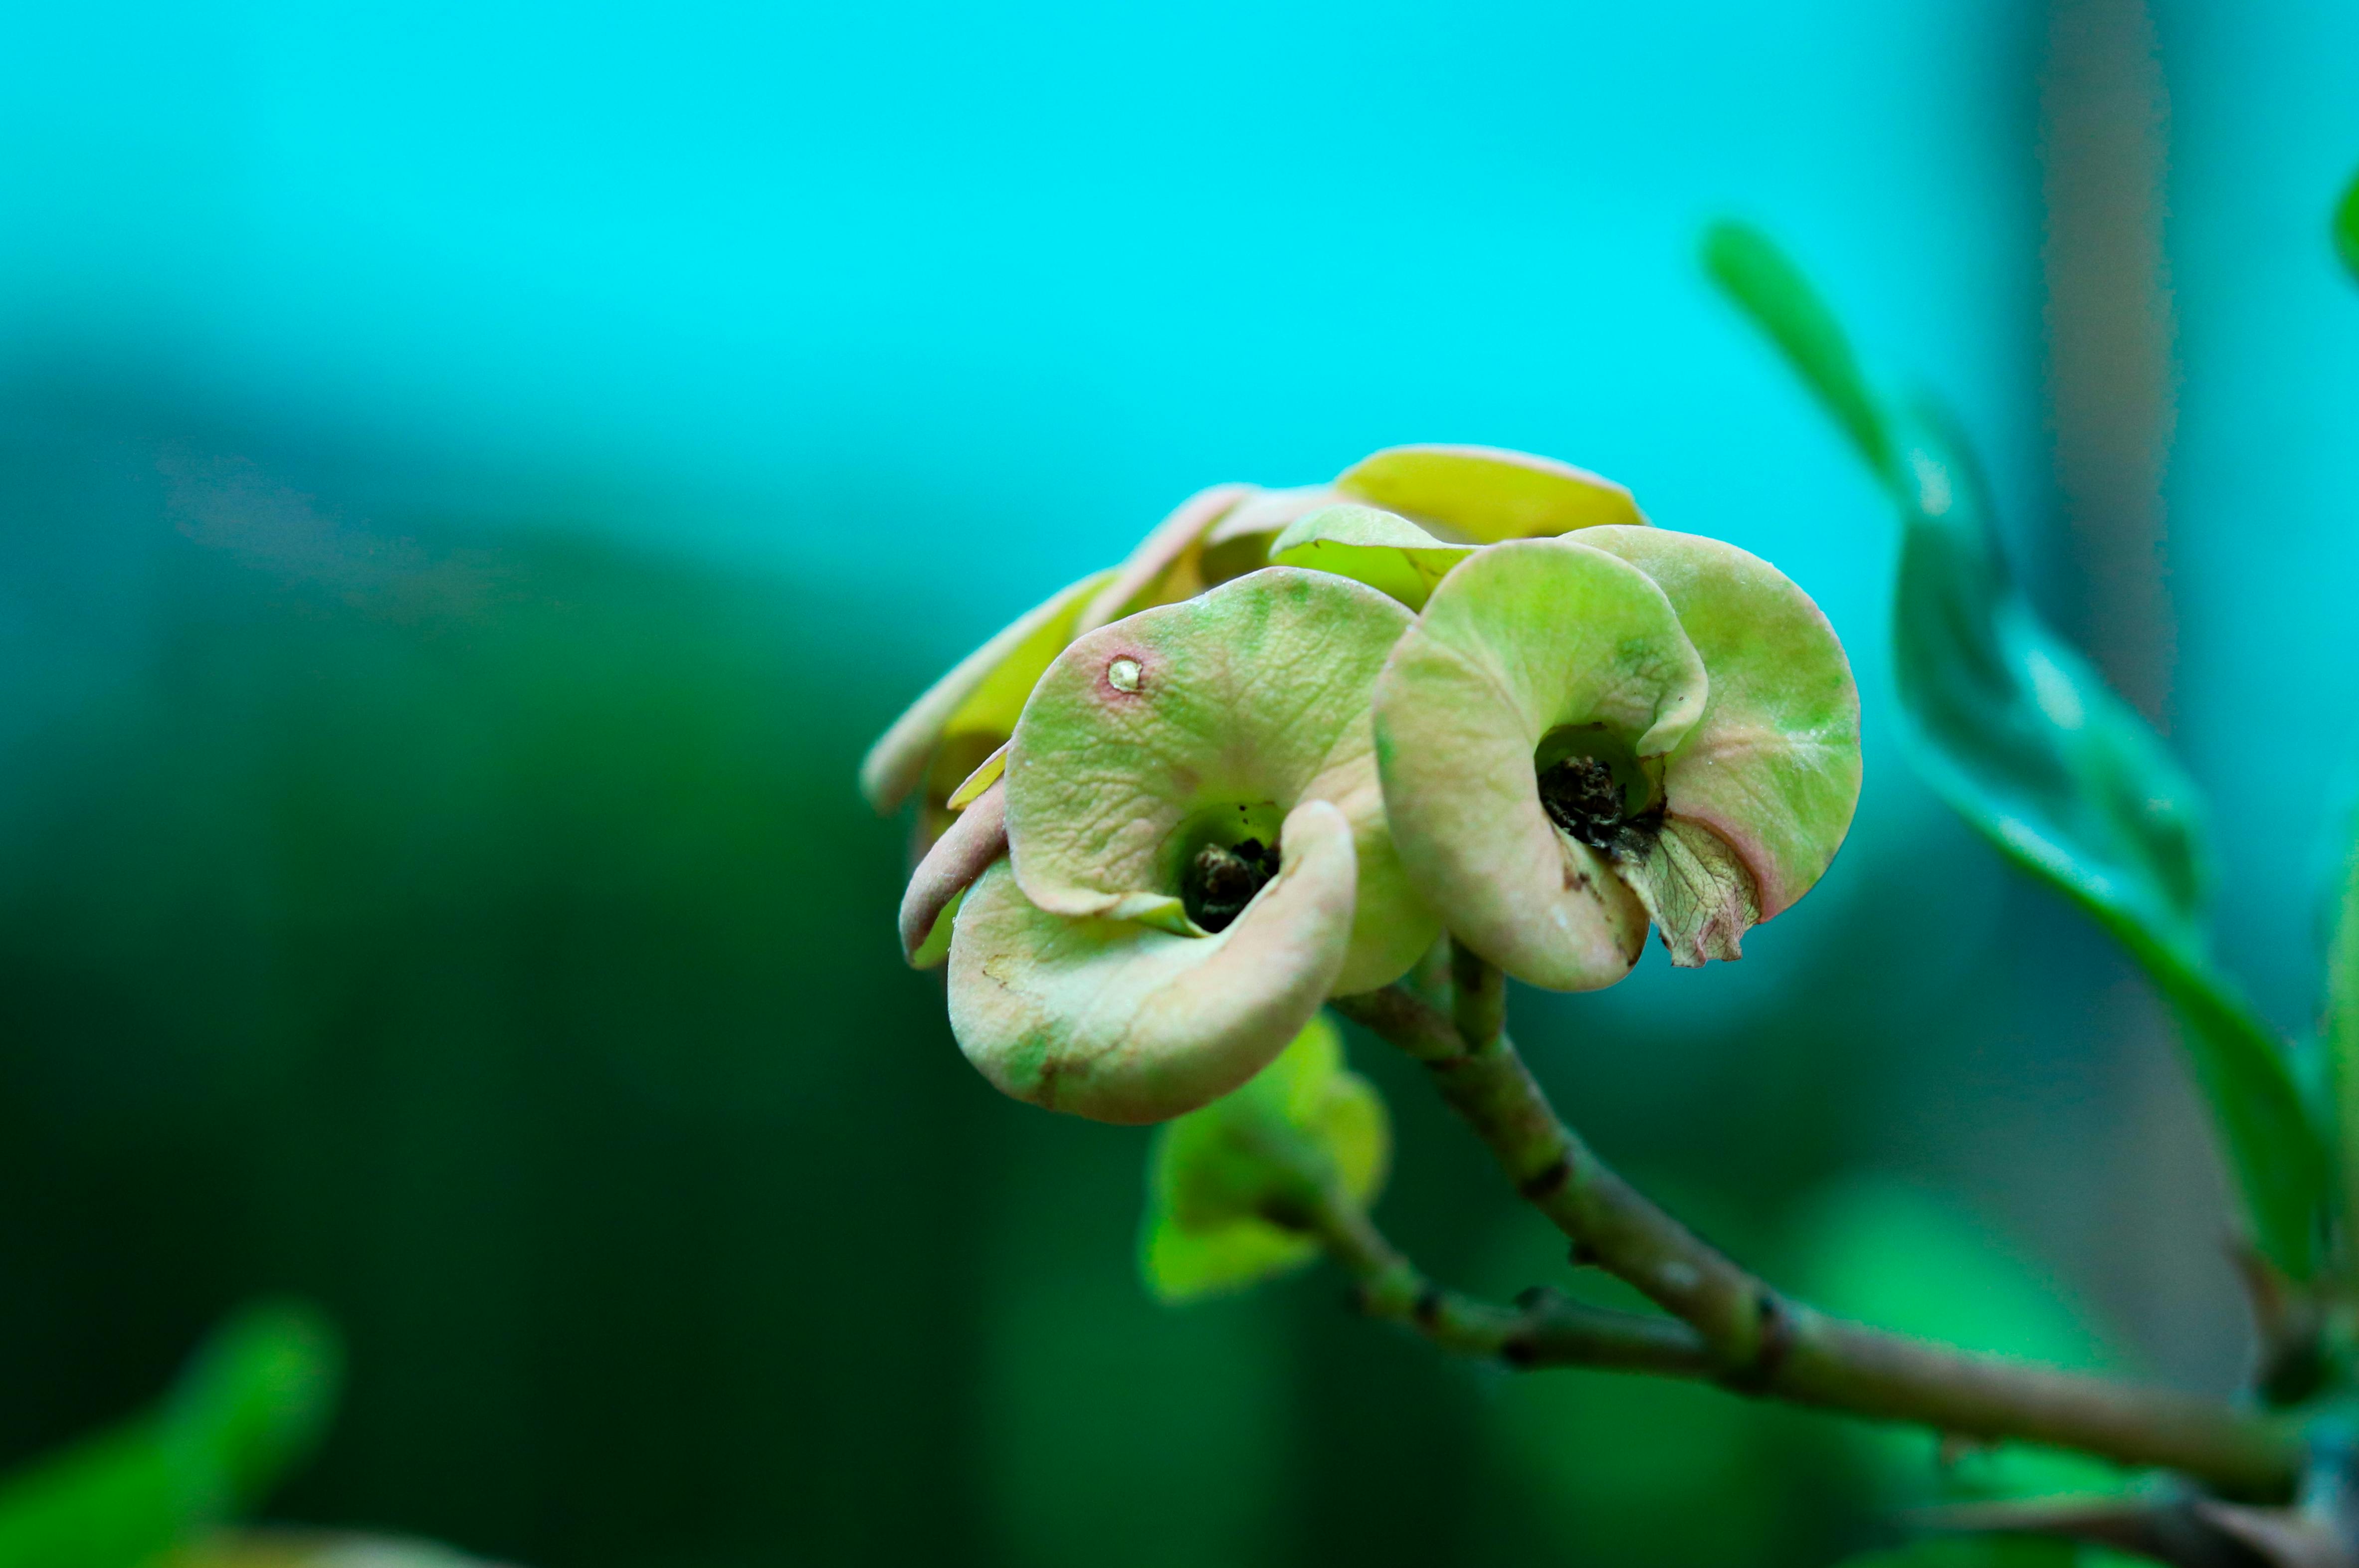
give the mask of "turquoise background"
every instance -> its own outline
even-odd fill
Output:
[[[420,1531],[531,1563],[1829,1562],[1932,1484],[1930,1445],[1678,1391],[1462,1367],[1339,1312],[1329,1275],[1180,1315],[1148,1306],[1129,1273],[1143,1140],[1001,1103],[955,1057],[934,990],[890,945],[901,843],[852,792],[860,747],[941,665],[1213,480],[1305,483],[1401,440],[1480,441],[1558,454],[1629,483],[1653,517],[1767,555],[1817,596],[1854,653],[1866,702],[1868,789],[1854,837],[1816,896],[1747,941],[1747,964],[1516,1005],[1539,1069],[1597,1142],[1779,1280],[1929,1333],[1984,1279],[1993,1345],[2226,1387],[2241,1356],[2210,1159],[2139,982],[2079,919],[2002,870],[1908,776],[1884,654],[1894,529],[1831,432],[1700,275],[1694,241],[1722,213],[1764,223],[1815,273],[1887,380],[1940,386],[1982,442],[2032,593],[2071,631],[2089,617],[2045,404],[2040,5],[9,5],[0,19],[0,1460],[31,1455],[143,1399],[221,1310],[265,1288],[318,1295],[353,1337],[351,1399],[286,1518]],[[2173,741],[2218,802],[2223,949],[2280,1023],[2308,1020],[2318,903],[2359,722],[2348,598],[2359,298],[2332,270],[2322,219],[2359,146],[2359,21],[2326,5],[2159,5],[2179,416],[2161,553]],[[1560,1258],[1410,1076],[1360,1041],[1403,1127],[1391,1225],[1439,1273],[1502,1293],[1564,1275]]]

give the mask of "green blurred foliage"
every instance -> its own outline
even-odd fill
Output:
[[[1486,1561],[1508,1561],[1524,1530],[1548,1541],[1562,1560],[1636,1563],[1825,1563],[1842,1549],[1843,1496],[1855,1483],[1838,1422],[1789,1407],[1734,1398],[1717,1388],[1571,1371],[1495,1379],[1489,1409],[1489,1458],[1496,1517]],[[1774,1224],[1678,1171],[1636,1172],[1640,1184],[1726,1248],[1757,1267],[1775,1266],[1777,1237]],[[1560,1238],[1535,1216],[1516,1215],[1501,1225],[1473,1276],[1495,1297],[1537,1280],[1565,1281]],[[1570,1276],[1570,1293],[1600,1305],[1636,1311],[1645,1305],[1634,1290],[1590,1269]]]
[[[342,1356],[333,1331],[315,1311],[296,1303],[266,1303],[243,1310],[206,1341],[159,1407],[0,1482],[0,1568],[132,1568],[255,1508],[277,1481],[316,1446],[334,1406]]]
[[[2201,912],[2211,858],[2201,791],[2142,718],[2073,648],[2046,626],[2008,574],[1982,477],[1952,420],[1930,403],[1909,408],[1882,399],[1864,380],[1839,321],[1798,267],[1766,236],[1745,224],[1720,223],[1702,242],[1706,272],[1771,342],[1841,428],[1900,513],[1904,534],[1893,618],[1895,675],[1919,770],[1945,800],[2011,860],[2085,908],[2147,970],[2180,1017],[2190,1065],[2237,1178],[2256,1243],[2277,1266],[2299,1279],[2316,1269],[2329,1166],[2284,1047],[2212,960]]]
[[[1839,1183],[1796,1208],[1787,1259],[1799,1294],[1827,1311],[1973,1351],[2009,1356],[2062,1367],[2126,1374],[2132,1372],[2053,1277],[2028,1267],[2021,1254],[1952,1204],[1889,1181],[1862,1178]],[[1945,1501],[2120,1490],[2131,1477],[2113,1467],[2067,1453],[2009,1444],[1971,1449],[1943,1463],[1935,1433],[1847,1421],[1840,1429],[1854,1465],[1885,1509],[1898,1510]]]
[[[219,437],[158,438],[106,409],[104,419],[0,440],[0,580],[46,636],[47,660],[12,663],[0,782],[0,1465],[20,1465],[147,1401],[204,1326],[259,1290],[321,1300],[351,1338],[349,1397],[320,1456],[272,1505],[275,1517],[445,1540],[465,1552],[556,1568],[815,1561],[1468,1563],[1579,1554],[1597,1568],[1664,1562],[1639,1502],[1729,1565],[1815,1565],[1878,1538],[1832,1421],[1685,1390],[1472,1367],[1348,1312],[1327,1269],[1175,1313],[1147,1297],[1133,1250],[1149,1138],[1003,1102],[956,1055],[934,977],[908,972],[893,941],[903,829],[868,815],[847,783],[864,744],[932,671],[892,600],[700,568],[605,544],[560,509],[541,532],[414,499],[366,453],[301,453],[265,468],[218,459]],[[1908,1086],[1962,1038],[2002,1050],[1994,974],[2073,973],[2070,934],[2023,922],[2023,950],[1926,949],[1897,912],[1964,849],[1935,841],[1907,866],[1871,862],[1810,908],[1827,930],[1792,962],[1679,978],[1680,995],[1752,997],[1677,1015],[1647,999],[1652,970],[1606,997],[1518,997],[1515,1026],[1552,1092],[1719,1240],[1773,1265],[1781,1209],[1909,1124]],[[1383,1221],[1438,1278],[1506,1293],[1567,1279],[1561,1252],[1405,1060],[1355,1038],[1352,1059],[1394,1109],[1400,1171]],[[1973,1085],[1946,1084],[1925,1139],[1972,1114]],[[1892,1020],[1945,996],[1908,1054],[1888,1049]],[[1532,1435],[1529,1460],[1494,1458],[1516,1421]],[[2052,1039],[2023,1032],[2041,1072],[2063,1071]],[[1529,1250],[1510,1268],[1491,1257],[1503,1232]]]

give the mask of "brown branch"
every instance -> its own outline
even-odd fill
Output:
[[[2190,1396],[1957,1351],[1834,1318],[1782,1298],[1624,1181],[1560,1118],[1504,1032],[1480,959],[1456,958],[1454,1016],[1401,987],[1336,999],[1336,1009],[1423,1062],[1447,1101],[1485,1142],[1517,1189],[1572,1240],[1575,1258],[1613,1271],[1672,1313],[1694,1336],[1660,1365],[1628,1363],[1632,1369],[1713,1379],[1737,1391],[1986,1440],[2017,1439],[2079,1450],[2125,1464],[2173,1468],[2239,1495],[2277,1498],[2290,1493],[2303,1465],[2300,1436],[2289,1424]],[[1463,1342],[1451,1347],[1505,1355],[1506,1337],[1486,1352],[1485,1334],[1511,1332],[1442,1298],[1442,1323]],[[1381,1315],[1399,1316],[1396,1276],[1379,1272]],[[1377,1258],[1363,1237],[1351,1255],[1329,1242],[1357,1276]],[[1644,1325],[1664,1345],[1654,1320],[1606,1313]],[[1479,1041],[1462,1032],[1461,1021],[1491,1034]],[[1564,1364],[1618,1365],[1571,1354]],[[1395,1253],[1385,1268],[1416,1271]]]
[[[1360,1305],[1369,1315],[1404,1324],[1455,1353],[1495,1357],[1518,1367],[1584,1367],[1697,1379],[1711,1376],[1713,1363],[1703,1342],[1689,1326],[1673,1320],[1590,1307],[1545,1290],[1527,1292],[1514,1310],[1439,1289],[1378,1232],[1363,1211],[1341,1196],[1331,1196],[1310,1214],[1273,1217],[1313,1231],[1358,1285]]]

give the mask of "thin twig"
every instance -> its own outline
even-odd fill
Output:
[[[1496,1357],[1516,1367],[1583,1367],[1697,1379],[1712,1376],[1713,1364],[1706,1346],[1694,1331],[1678,1321],[1590,1307],[1545,1290],[1528,1292],[1513,1310],[1438,1288],[1379,1233],[1362,1209],[1339,1196],[1330,1196],[1315,1212],[1294,1222],[1315,1231],[1336,1261],[1355,1279],[1364,1312],[1410,1327],[1443,1347],[1462,1354]]]
[[[1735,1391],[1912,1424],[1969,1438],[2025,1440],[2091,1453],[2125,1465],[2169,1467],[2242,1496],[2278,1498],[2291,1491],[2303,1465],[2301,1437],[2290,1424],[2191,1396],[1961,1352],[1831,1317],[1784,1298],[1691,1233],[1614,1172],[1560,1120],[1496,1020],[1480,959],[1456,958],[1455,1017],[1400,987],[1337,999],[1337,1009],[1423,1062],[1445,1098],[1485,1142],[1517,1189],[1572,1240],[1576,1258],[1601,1266],[1640,1290],[1692,1330],[1691,1365],[1634,1366],[1632,1369],[1712,1378]],[[1328,1242],[1356,1275],[1378,1257],[1361,1237],[1353,1253]],[[1453,1333],[1475,1333],[1479,1321],[1444,1318]],[[1488,1040],[1470,1040],[1460,1021],[1492,1030]],[[1420,1277],[1396,1253],[1386,1265]],[[1397,1301],[1397,1282],[1385,1284],[1383,1301]]]

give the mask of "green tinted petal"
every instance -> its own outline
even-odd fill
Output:
[[[1489,447],[1427,444],[1388,448],[1359,462],[1337,479],[1334,487],[1351,497],[1438,525],[1465,541],[1483,544],[1520,538],[1548,537],[1598,525],[1644,525],[1647,521],[1625,488],[1596,474],[1551,459]]]
[[[1336,806],[1314,800],[1295,808],[1283,823],[1283,868],[1227,930],[1208,937],[1180,936],[1125,921],[1050,914],[1026,899],[1006,861],[995,866],[972,887],[955,920],[951,951],[949,1002],[952,1029],[968,1059],[1002,1092],[1046,1107],[1115,1123],[1153,1123],[1192,1110],[1235,1088],[1269,1062],[1301,1030],[1335,984],[1350,938],[1355,877],[1351,825]]]
[[[864,794],[880,813],[896,810],[926,776],[949,737],[964,735],[987,737],[942,784],[943,793],[1010,733],[1035,681],[1071,638],[1082,607],[1114,574],[1109,569],[1072,583],[1007,626],[944,675],[892,724],[864,758],[859,778]]]
[[[1378,683],[1375,720],[1379,773],[1394,837],[1411,881],[1453,932],[1513,976],[1552,989],[1584,990],[1612,984],[1628,972],[1643,945],[1647,913],[1601,855],[1557,830],[1538,802],[1536,763],[1544,743],[1566,755],[1582,752],[1636,768],[1634,789],[1684,737],[1706,705],[1707,675],[1661,589],[1622,560],[1567,539],[1514,541],[1476,553],[1441,583],[1415,627],[1397,644]]]
[[[1004,776],[1007,746],[1004,743],[987,757],[949,795],[944,803],[945,809],[954,811],[963,810]]]
[[[1272,563],[1328,572],[1353,579],[1387,594],[1413,611],[1422,607],[1438,583],[1477,547],[1445,544],[1412,522],[1395,514],[1363,506],[1341,505],[1323,508],[1291,524],[1271,543],[1268,558]]]
[[[1016,875],[1032,902],[1060,914],[1109,916],[1192,932],[1180,902],[1184,868],[1206,844],[1262,840],[1301,800],[1332,800],[1351,822],[1360,861],[1353,947],[1339,985],[1347,992],[1381,986],[1402,975],[1438,934],[1438,924],[1412,893],[1389,839],[1372,754],[1369,698],[1388,650],[1412,620],[1407,610],[1373,590],[1331,574],[1271,567],[1188,601],[1144,612],[1075,641],[1043,677],[1016,729],[1006,768],[1009,832]]]
[[[1861,786],[1858,697],[1846,657],[1825,616],[1800,589],[1767,562],[1723,541],[1659,528],[1589,529],[1582,542],[1630,561],[1661,586],[1709,672],[1710,691],[1702,716],[1668,759],[1663,784],[1668,813],[1707,826],[1741,858],[1756,884],[1761,920],[1774,916],[1800,898],[1826,869],[1848,831]]]
[[[1261,1216],[1266,1200],[1332,1182],[1362,1205],[1372,1200],[1382,1182],[1389,1153],[1389,1131],[1382,1101],[1365,1081],[1343,1069],[1341,1038],[1331,1021],[1316,1017],[1277,1059],[1242,1088],[1161,1129],[1150,1158],[1148,1202],[1140,1261],[1150,1289],[1162,1300],[1175,1302],[1234,1290],[1309,1262],[1317,1255],[1317,1243]]]
[[[1190,497],[1157,526],[1092,599],[1074,626],[1077,637],[1141,608],[1189,597],[1201,589],[1203,579],[1195,566],[1207,529],[1255,492],[1253,485],[1228,484],[1209,487]]]
[[[1762,918],[1756,883],[1740,857],[1708,827],[1669,815],[1654,834],[1634,836],[1634,848],[1614,857],[1616,867],[1660,931],[1674,966],[1697,967],[1712,959],[1733,961],[1741,957],[1741,936]]]
[[[1320,485],[1287,489],[1257,490],[1217,521],[1206,534],[1199,568],[1207,585],[1216,585],[1267,565],[1270,544],[1299,517],[1346,499],[1330,487]]]
[[[907,959],[914,967],[929,969],[948,956],[948,920],[971,884],[1007,852],[1005,788],[995,783],[966,808],[929,851],[913,874],[899,909],[899,932]]]

